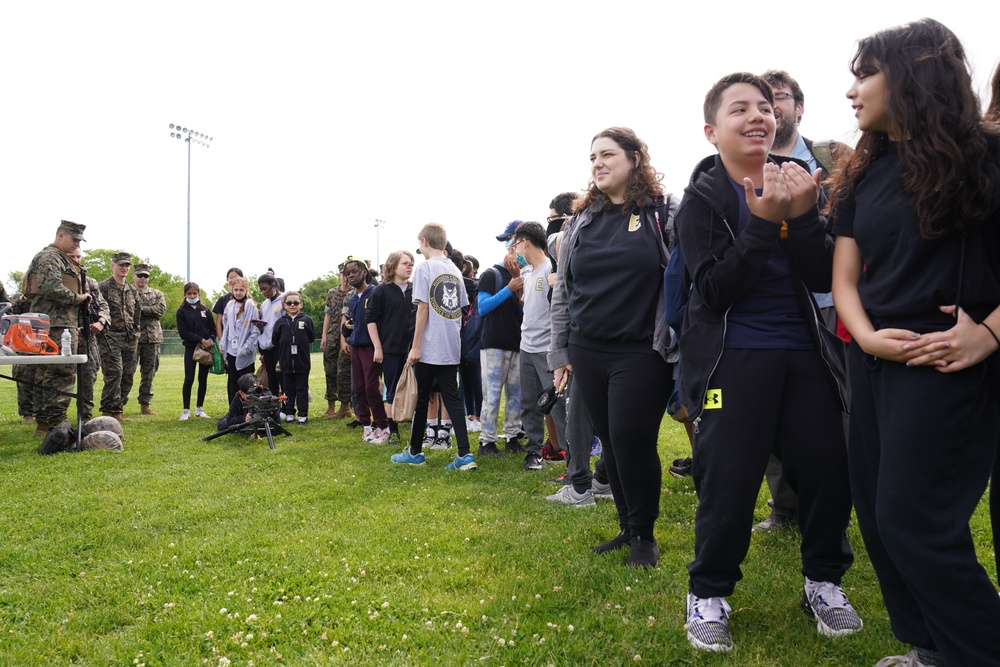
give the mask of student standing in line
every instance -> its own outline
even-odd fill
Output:
[[[254,361],[256,354],[256,343],[261,331],[251,323],[259,317],[259,310],[248,292],[248,283],[245,278],[237,276],[230,280],[230,293],[231,297],[225,306],[221,317],[222,325],[222,336],[220,340],[220,350],[225,357],[228,376],[228,396],[230,403],[239,390],[238,380],[245,374],[255,374]]]
[[[386,393],[385,403],[389,433],[388,444],[394,446],[401,444],[397,423],[391,417],[396,388],[404,366],[412,337],[412,287],[409,281],[413,271],[414,257],[409,251],[401,250],[390,253],[383,267],[383,282],[376,286],[366,311],[366,324],[374,349],[373,361],[380,365]]]
[[[856,80],[847,93],[862,133],[856,151],[834,181],[836,247],[833,286],[838,313],[853,336],[849,357],[852,386],[850,437],[851,482],[860,529],[880,585],[895,637],[912,647],[906,655],[885,657],[878,665],[1000,665],[1000,600],[977,556],[969,523],[987,485],[1000,439],[997,348],[1000,344],[1000,177],[998,143],[983,124],[962,44],[948,28],[930,18],[879,32],[860,41],[850,68]]]
[[[199,364],[194,361],[193,356],[196,346],[210,351],[214,345],[215,325],[212,312],[205,307],[200,298],[200,288],[197,283],[189,282],[184,285],[185,302],[176,310],[176,319],[178,334],[184,346],[184,366],[185,376],[182,388],[183,407],[180,421],[188,420],[190,416],[191,393],[195,378],[195,371],[197,366],[198,387],[195,417],[209,418],[203,408],[210,365]]]
[[[308,378],[311,367],[310,345],[315,339],[315,330],[314,323],[310,316],[301,313],[303,302],[299,292],[289,291],[284,294],[285,315],[281,317],[275,325],[272,338],[278,361],[282,369],[283,383],[286,397],[285,422],[294,422],[297,409],[299,424],[306,424],[308,420],[308,407],[309,399]]]

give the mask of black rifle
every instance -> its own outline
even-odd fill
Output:
[[[81,336],[85,341],[89,341],[91,335],[92,311],[92,306],[96,304],[93,298],[81,304],[79,315]],[[88,293],[88,287],[86,269],[81,264],[80,273],[80,280],[81,294],[86,296]]]
[[[245,433],[260,436],[260,431],[264,430],[270,449],[275,450],[273,431],[290,437],[292,433],[285,429],[277,419],[280,408],[280,399],[268,392],[264,395],[259,388],[256,392],[248,393],[246,399],[250,409],[251,420],[238,423],[201,439],[207,442],[224,435],[235,433]]]

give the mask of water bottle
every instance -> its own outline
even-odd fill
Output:
[[[61,338],[61,356],[70,356],[72,353],[71,345],[72,347],[72,338],[70,333],[68,329],[64,329]]]

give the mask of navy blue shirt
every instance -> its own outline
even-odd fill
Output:
[[[779,242],[775,242],[770,256],[754,285],[739,299],[733,303],[728,315],[725,342],[725,347],[732,349],[783,349],[804,350],[815,349],[815,344],[796,295],[787,255]],[[729,181],[736,192],[740,208],[737,234],[743,231],[749,223],[751,215],[746,200],[745,188],[730,177]],[[781,236],[788,235],[784,229]],[[758,197],[763,191],[757,190]]]
[[[372,346],[373,344],[369,335],[366,324],[368,303],[375,290],[375,286],[370,284],[360,295],[356,292],[350,297],[348,306],[350,312],[350,316],[353,321],[353,329],[347,343],[352,346]]]

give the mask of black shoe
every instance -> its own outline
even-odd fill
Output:
[[[518,438],[506,438],[505,445],[505,452],[509,454],[519,454],[525,451]]]
[[[495,443],[491,442],[487,442],[480,445],[477,452],[477,457],[493,457],[502,456],[502,453],[497,448]]]
[[[602,554],[617,550],[626,547],[630,545],[631,537],[629,531],[623,530],[610,540],[593,548],[593,552],[596,554]]]
[[[350,428],[354,429],[363,426],[361,422],[356,419],[346,424],[347,427]]]
[[[796,515],[774,509],[772,509],[768,517],[764,520],[754,526],[752,530],[764,532],[778,529],[798,527]]]
[[[655,539],[645,539],[639,536],[634,536],[630,542],[630,553],[627,562],[628,566],[640,568],[655,568],[658,563],[658,557],[659,553],[657,544]]]
[[[674,459],[673,463],[669,468],[669,473],[674,477],[680,479],[691,476],[692,459],[690,457],[686,458],[682,458]]]
[[[528,453],[525,458],[524,468],[526,471],[541,470],[545,467],[544,461],[540,455],[535,453]]]

